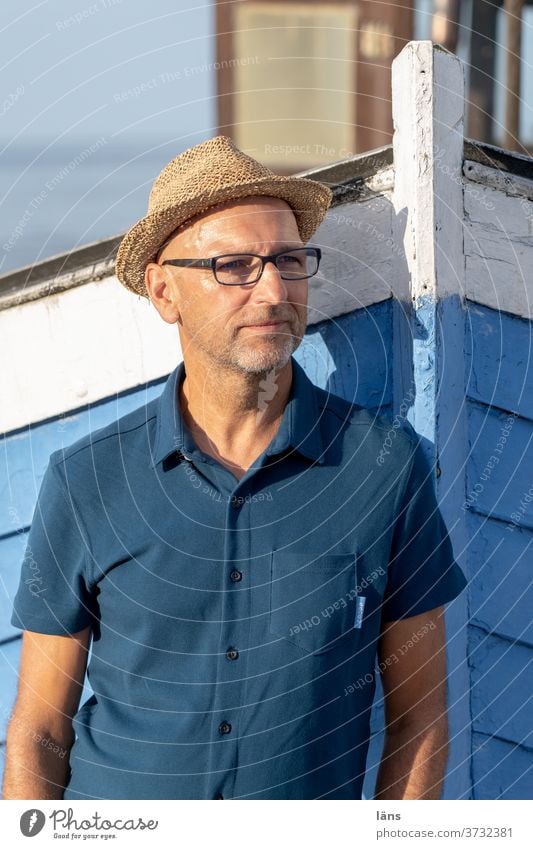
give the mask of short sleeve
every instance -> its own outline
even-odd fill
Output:
[[[64,481],[58,464],[50,461],[45,472],[34,513],[22,564],[19,584],[13,605],[11,624],[20,629],[55,635],[65,635],[79,631],[92,623],[92,597],[87,585],[85,568],[88,557],[88,540]]]
[[[418,438],[412,454],[411,467],[406,485],[400,500],[393,532],[389,563],[389,575],[384,599],[383,620],[390,621],[415,616],[451,601],[463,590],[467,583],[464,574],[454,559],[452,544],[437,502],[430,466]]]

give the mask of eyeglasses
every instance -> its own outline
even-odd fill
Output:
[[[307,246],[301,248],[285,250],[266,256],[252,254],[232,253],[209,258],[179,259],[166,259],[161,264],[194,268],[211,268],[217,282],[223,285],[243,285],[257,282],[261,278],[266,262],[272,262],[278,270],[283,280],[299,280],[308,278],[317,273],[321,257],[321,249],[317,247]]]

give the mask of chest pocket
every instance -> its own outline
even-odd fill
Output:
[[[284,637],[309,653],[318,654],[328,651],[346,639],[355,640],[359,632],[356,627],[357,589],[357,553],[334,554],[315,557],[308,553],[272,551],[271,556],[270,608],[269,629],[273,635]]]

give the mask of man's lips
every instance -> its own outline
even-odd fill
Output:
[[[248,324],[242,326],[244,327],[274,327],[288,322],[285,320],[275,320],[277,321],[261,322],[253,324]]]

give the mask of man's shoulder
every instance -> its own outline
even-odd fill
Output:
[[[157,413],[157,404],[159,399],[155,398],[127,413],[106,425],[91,431],[63,448],[55,450],[50,456],[50,466],[77,466],[90,463],[91,468],[102,467],[114,460],[123,463],[124,459],[136,455],[137,449],[145,454],[148,460],[148,437],[150,428],[155,424]]]
[[[344,432],[348,440],[352,439],[358,443],[364,440],[367,450],[377,452],[378,459],[386,455],[388,451],[402,461],[404,455],[410,455],[419,441],[418,435],[411,424],[405,417],[386,412],[380,413],[322,389],[317,388],[318,403],[321,417],[325,415],[334,432]]]

